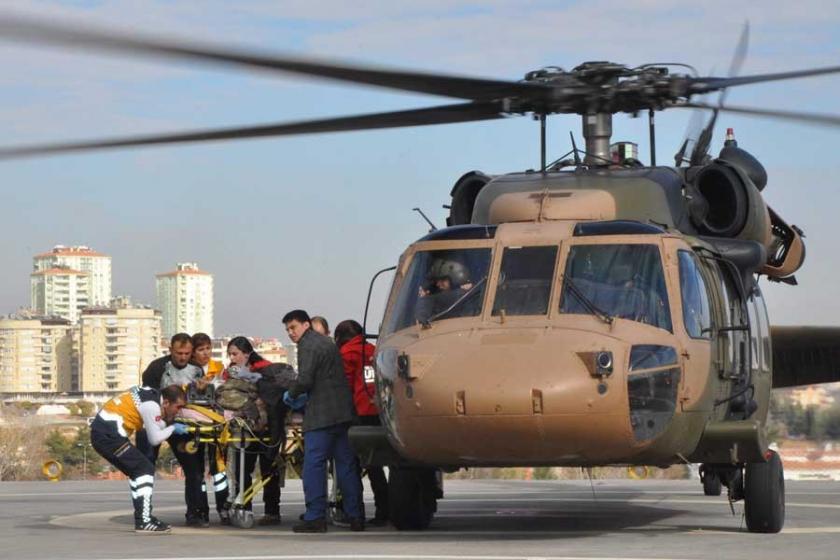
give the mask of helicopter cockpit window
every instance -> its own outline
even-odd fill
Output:
[[[552,282],[558,246],[543,246],[541,247],[508,247],[504,249],[497,289],[493,306],[492,315],[497,316],[503,312],[507,315],[547,315]]]
[[[453,249],[433,251],[419,251],[414,256],[405,277],[400,284],[399,291],[389,318],[385,322],[385,332],[394,332],[418,323],[425,323],[460,317],[478,316],[481,312],[491,257],[491,248]]]
[[[563,294],[559,312],[590,314],[593,307],[608,316],[639,322],[672,331],[672,325],[663,270],[658,246],[645,244],[572,245],[566,262]]]
[[[683,318],[687,333],[694,338],[706,338],[710,337],[711,315],[707,289],[699,270],[695,255],[686,251],[678,251],[679,261],[680,289],[683,311]]]

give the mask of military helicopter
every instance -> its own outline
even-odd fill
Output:
[[[375,387],[383,426],[352,428],[352,440],[366,463],[390,466],[391,519],[399,529],[424,529],[431,523],[441,491],[439,472],[479,466],[577,466],[700,463],[704,493],[744,501],[748,531],[779,532],[784,524],[784,470],[778,454],[768,448],[765,433],[771,389],[840,380],[839,329],[827,327],[771,327],[757,278],[794,284],[805,255],[803,232],[766,204],[761,193],[769,181],[762,164],[729,136],[716,158],[707,153],[716,116],[726,112],[840,126],[840,116],[741,107],[692,101],[696,96],[737,86],[839,73],[835,67],[746,76],[712,77],[674,71],[679,65],[649,64],[632,68],[611,62],[587,62],[567,71],[555,67],[530,72],[519,82],[352,66],[157,38],[137,37],[1,16],[0,39],[141,56],[264,69],[462,99],[466,102],[427,108],[290,123],[3,148],[0,159],[110,148],[466,122],[532,114],[541,124],[541,166],[537,170],[493,176],[476,171],[465,174],[453,185],[448,223],[413,243],[400,257],[382,322],[375,359]],[[674,108],[711,110],[712,119],[692,146],[684,142],[672,166],[656,165],[654,113]],[[547,115],[580,114],[584,146],[551,163],[546,160],[545,127]],[[646,113],[650,120],[651,165],[642,165],[632,143],[611,144],[613,113]]]

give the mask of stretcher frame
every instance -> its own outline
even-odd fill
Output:
[[[245,466],[245,458],[249,444],[258,443],[266,447],[271,447],[270,437],[256,435],[245,419],[237,417],[227,419],[215,409],[197,404],[188,404],[184,407],[200,413],[210,419],[211,423],[201,422],[191,418],[181,418],[177,420],[186,425],[192,439],[185,444],[185,452],[196,453],[200,443],[214,444],[217,451],[215,459],[219,471],[226,471],[230,461],[228,455],[234,455],[239,463],[238,493],[230,506],[230,517],[232,525],[241,528],[251,528],[254,524],[254,516],[252,510],[247,507],[258,493],[272,480],[273,474],[253,480],[248,488],[244,488]],[[302,474],[303,435],[300,422],[293,422],[287,425],[285,442],[277,457],[282,459],[282,464],[278,462],[278,471],[282,476],[281,487],[284,483],[286,469],[291,468],[300,478]]]

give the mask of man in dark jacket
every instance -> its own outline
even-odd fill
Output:
[[[348,429],[356,417],[351,392],[346,380],[341,355],[332,340],[312,330],[309,314],[302,310],[294,310],[284,316],[283,321],[290,339],[298,345],[298,375],[284,399],[291,406],[295,406],[294,400],[306,393],[308,397],[303,423],[304,441],[304,454],[303,480],[306,508],[302,523],[294,526],[292,531],[308,533],[327,532],[326,518],[327,498],[326,473],[328,459],[334,459],[337,481],[342,494],[344,510],[350,522],[351,531],[364,531],[364,520],[362,504],[362,488],[355,456],[349,444]]]
[[[184,387],[204,376],[203,368],[190,363],[193,347],[190,335],[183,333],[177,333],[170,340],[170,354],[157,359],[151,362],[141,376],[143,386],[158,390],[171,385]],[[185,479],[186,525],[194,527],[209,527],[209,507],[206,491],[202,490],[204,478],[204,463],[199,454],[188,454],[183,446],[191,439],[189,435],[174,434],[167,440],[184,473]],[[150,445],[143,431],[136,434],[136,447],[154,463],[157,458],[159,447]]]

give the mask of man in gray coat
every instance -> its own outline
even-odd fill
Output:
[[[348,430],[356,418],[352,395],[345,376],[341,355],[332,340],[314,331],[308,314],[302,310],[294,310],[284,316],[283,321],[290,339],[298,345],[298,376],[284,397],[284,402],[293,407],[300,407],[303,393],[308,395],[302,428],[304,433],[304,463],[302,475],[306,506],[303,521],[292,528],[295,533],[318,533],[327,531],[326,517],[327,499],[326,471],[328,459],[334,459],[337,481],[342,494],[344,510],[353,531],[364,531],[364,515],[362,505],[362,488],[356,458],[349,443]]]

